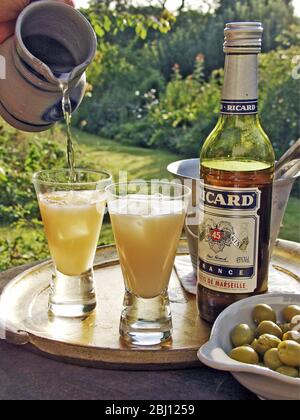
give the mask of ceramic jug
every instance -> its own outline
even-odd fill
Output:
[[[69,91],[73,112],[77,109],[83,98],[86,84],[85,71],[94,58],[97,47],[96,36],[91,26],[81,13],[68,5],[49,0],[43,0],[31,4],[23,10],[17,21],[15,35],[0,45],[0,115],[12,126],[23,131],[36,132],[47,130],[56,122],[63,119],[61,79],[67,77],[69,85]]]

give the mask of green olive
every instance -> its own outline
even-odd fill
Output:
[[[259,357],[255,350],[252,348],[248,346],[242,346],[234,349],[230,352],[229,357],[235,360],[243,363],[252,364],[258,364],[259,362]]]
[[[300,344],[294,341],[290,340],[286,341],[284,341],[279,344],[278,349],[279,353],[279,357],[283,364],[287,366],[296,367],[300,367]]]
[[[299,345],[300,343],[300,332],[296,331],[290,331],[286,332],[283,336],[283,341],[286,341],[291,340],[297,342]]]
[[[291,324],[289,323],[278,323],[279,328],[281,329],[283,333],[285,333],[291,330],[292,328]]]
[[[255,334],[254,336],[254,331],[246,324],[240,324],[235,327],[231,334],[231,339],[234,346],[234,347],[238,347],[249,344],[254,340]]]
[[[257,328],[256,332],[256,336],[258,337],[264,334],[270,334],[275,336],[281,339],[283,334],[282,331],[278,325],[271,321],[262,321]]]
[[[273,335],[269,334],[264,334],[259,337],[259,338],[254,340],[251,345],[253,349],[261,355],[264,355],[269,349],[273,348],[277,348],[281,341],[279,338]]]
[[[281,366],[275,371],[286,376],[297,378],[298,378],[298,370],[296,368],[288,366]]]
[[[264,362],[265,366],[273,370],[276,370],[283,365],[280,359],[279,358],[278,349],[276,348],[272,348],[265,353],[264,358]]]
[[[292,318],[298,315],[300,315],[300,306],[296,305],[291,305],[283,309],[283,315],[284,319],[288,322],[291,322]]]
[[[270,321],[276,322],[277,318],[276,319],[276,314],[272,308],[268,305],[264,304],[258,304],[254,309],[253,314],[253,318],[254,322],[258,325],[263,321],[269,320]]]

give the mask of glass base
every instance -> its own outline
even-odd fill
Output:
[[[56,272],[52,279],[49,302],[49,311],[55,316],[69,318],[82,318],[87,316],[95,310],[97,304],[95,290],[94,286],[93,271],[90,270],[79,276],[67,276],[57,271]]]
[[[166,291],[159,296],[151,299],[146,299],[140,298],[128,291],[125,292],[124,305],[121,317],[120,328],[120,334],[123,339],[130,344],[144,346],[151,346],[163,343],[171,338],[173,327],[168,292]]]

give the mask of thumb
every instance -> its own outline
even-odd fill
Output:
[[[56,0],[56,1],[67,4],[71,6],[75,7],[75,5],[76,1],[74,0]]]
[[[30,2],[30,0],[0,0],[0,22],[4,22],[16,19],[19,14]]]
[[[15,26],[15,21],[10,21],[8,22],[0,23],[0,44],[3,42],[12,35],[13,35]]]

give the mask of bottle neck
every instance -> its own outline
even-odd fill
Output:
[[[224,83],[222,95],[221,112],[222,116],[226,117],[245,116],[249,117],[251,116],[256,117],[258,112],[258,54],[227,54],[225,61],[225,68]]]

